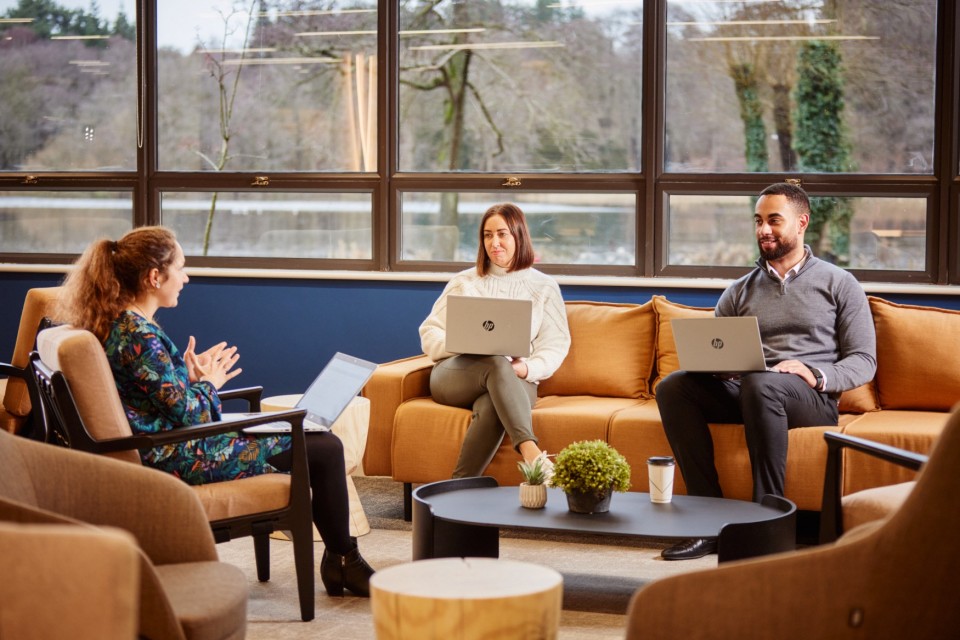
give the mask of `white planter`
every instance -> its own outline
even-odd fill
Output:
[[[522,483],[519,487],[520,502],[523,507],[533,509],[539,509],[545,506],[547,499],[547,488],[545,484],[537,485],[530,485],[526,483]]]

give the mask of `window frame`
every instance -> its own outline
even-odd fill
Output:
[[[503,191],[505,199],[514,191],[616,191],[634,193],[637,203],[635,236],[636,260],[633,266],[543,264],[547,273],[577,276],[619,276],[637,278],[733,278],[749,271],[749,267],[671,266],[665,263],[668,237],[667,202],[668,194],[755,194],[774,181],[797,178],[814,195],[875,196],[897,195],[927,198],[926,268],[922,271],[850,270],[862,282],[951,285],[960,283],[960,118],[960,11],[951,0],[937,0],[934,169],[931,175],[888,174],[750,174],[668,173],[663,170],[664,150],[666,63],[666,0],[645,0],[643,11],[641,126],[643,145],[640,171],[611,173],[400,173],[397,129],[399,112],[399,9],[396,0],[378,0],[378,110],[377,169],[370,173],[268,173],[269,187],[251,186],[258,173],[240,172],[219,173],[160,171],[157,165],[157,0],[138,0],[136,28],[140,75],[138,82],[140,144],[135,171],[99,172],[0,172],[0,191],[71,191],[120,190],[133,192],[133,225],[157,224],[160,219],[160,194],[165,191],[334,191],[371,193],[373,208],[371,260],[190,257],[191,266],[248,269],[387,271],[400,273],[453,272],[468,267],[468,263],[401,261],[402,225],[400,207],[402,194],[411,191]],[[27,264],[65,264],[75,260],[76,254],[0,254],[0,261]],[[521,187],[503,187],[507,177],[520,178]]]

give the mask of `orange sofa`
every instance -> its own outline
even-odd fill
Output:
[[[659,380],[679,367],[670,324],[672,318],[712,315],[712,309],[690,307],[656,296],[644,304],[566,302],[572,342],[568,357],[553,377],[541,383],[532,422],[541,447],[554,454],[573,441],[597,439],[607,441],[625,456],[632,466],[632,491],[648,491],[646,460],[649,456],[672,454],[660,421],[655,392]],[[834,430],[927,454],[945,422],[946,415],[960,397],[960,358],[950,346],[960,341],[960,311],[896,304],[877,297],[869,297],[878,339],[878,370],[873,382],[845,393],[840,400],[841,419],[838,426],[813,425],[790,430],[785,493],[800,509],[818,511],[821,503],[826,453],[823,431]],[[430,360],[422,355],[380,365],[363,392],[371,401],[371,420],[363,471],[369,475],[387,475],[409,486],[450,478],[472,412],[439,404],[431,399],[429,389]],[[742,424],[711,424],[718,473],[726,498],[751,499],[752,480]],[[914,473],[850,451],[844,460],[844,493],[912,480]],[[518,457],[507,437],[484,474],[495,477],[501,485],[519,485]],[[682,477],[677,476],[675,492],[686,492]]]

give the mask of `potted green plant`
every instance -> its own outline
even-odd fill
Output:
[[[626,492],[630,487],[630,478],[631,470],[626,458],[604,441],[600,440],[574,442],[563,449],[556,457],[551,484],[564,491],[567,496],[569,510],[579,513],[603,513],[608,511],[611,497],[614,491]]]
[[[546,492],[548,476],[547,472],[543,465],[542,459],[538,458],[531,462],[520,461],[518,467],[524,479],[519,488],[520,503],[524,507],[534,509],[544,508],[547,500],[547,492]]]

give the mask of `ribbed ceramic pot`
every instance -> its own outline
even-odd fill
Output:
[[[596,493],[589,493],[574,491],[566,493],[569,510],[576,513],[591,514],[608,512],[613,491],[609,489],[603,495],[598,497]]]
[[[519,487],[520,502],[523,507],[533,509],[539,509],[545,506],[547,499],[547,488],[545,484],[535,485],[530,485],[526,483],[522,483]]]

